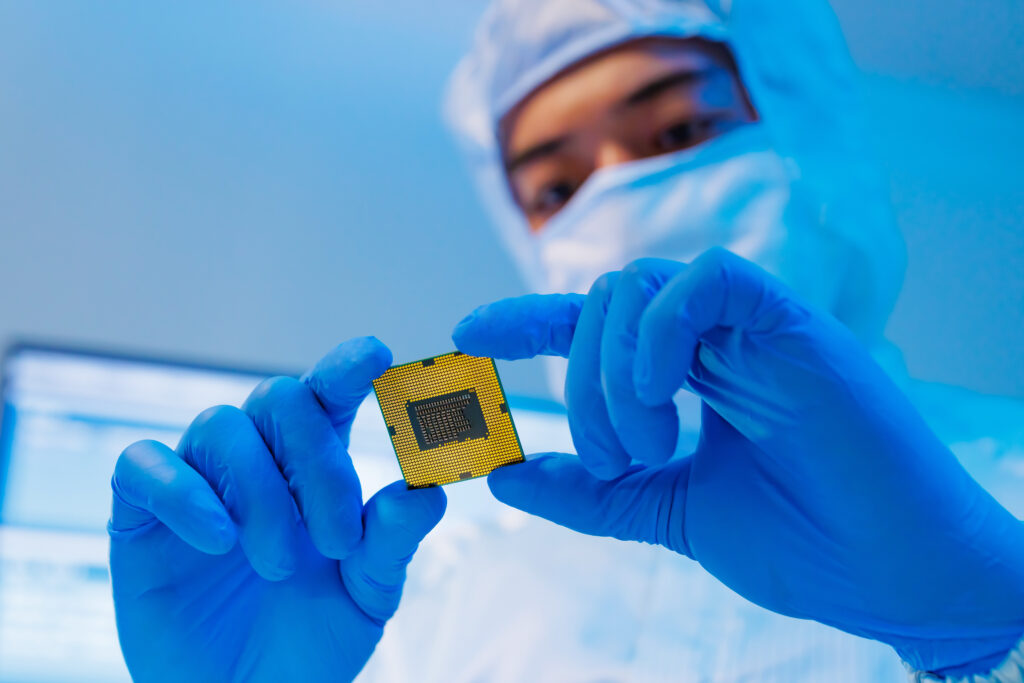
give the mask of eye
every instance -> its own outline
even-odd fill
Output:
[[[556,212],[570,199],[577,189],[571,182],[561,181],[544,186],[539,190],[529,205],[530,213],[541,214],[552,214]]]
[[[655,155],[684,149],[695,145],[707,138],[714,124],[708,119],[690,120],[676,123],[664,129],[655,136],[653,143]]]

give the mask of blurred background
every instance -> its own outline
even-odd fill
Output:
[[[404,362],[448,351],[453,324],[478,304],[525,291],[490,227],[439,112],[447,76],[467,45],[484,0],[392,0],[388,2],[0,2],[0,348],[21,339],[94,351],[80,354],[24,346],[6,358],[0,436],[0,682],[127,681],[116,639],[107,565],[108,482],[115,457],[125,445],[144,436],[174,443],[193,415],[209,404],[240,402],[262,374],[239,367],[299,373],[344,338],[374,333]],[[869,145],[889,177],[892,201],[909,249],[909,271],[889,329],[915,377],[1024,398],[1024,164],[1024,13],[1018,0],[832,0],[859,65],[871,118]],[[542,401],[548,390],[540,362],[501,366],[526,451],[572,448],[564,420]],[[367,494],[399,475],[383,422],[375,408],[359,412],[351,452]],[[449,491],[449,519],[470,510],[497,511],[481,480]],[[384,665],[406,661],[399,650]]]
[[[204,361],[301,370],[344,337],[374,333],[392,347],[399,361],[447,351],[451,326],[478,303],[523,292],[523,285],[494,237],[439,115],[440,92],[485,3],[453,0],[344,3],[306,2],[172,3],[0,2],[0,343],[25,338]],[[1021,188],[1024,139],[1024,21],[1019,0],[833,0],[863,77],[872,117],[872,145],[891,180],[891,194],[911,254],[906,286],[888,331],[906,353],[912,375],[992,393],[1024,396],[1024,193]],[[503,369],[508,388],[519,394],[545,395],[547,389],[539,363]]]

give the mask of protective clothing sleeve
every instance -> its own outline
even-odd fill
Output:
[[[585,298],[541,297],[507,300],[480,309],[456,328],[453,339],[464,352],[520,358],[527,349],[565,353],[564,338],[574,311],[579,311],[568,352],[566,400],[577,457],[553,453],[491,473],[490,490],[503,502],[584,533],[659,544],[692,558],[738,594],[776,613],[814,620],[889,644],[914,668],[947,676],[987,672],[1002,661],[1024,633],[1024,525],[974,481],[852,333],[834,318],[802,303],[793,292],[756,266],[724,250],[714,248],[689,265],[647,258],[599,279]],[[692,456],[671,455],[678,427],[672,398],[682,388],[696,393],[703,400],[700,439]],[[531,322],[514,329],[508,320]],[[550,318],[559,334],[542,324]]]
[[[301,380],[281,376],[266,381],[255,389],[241,408],[222,406],[204,411],[188,428],[176,450],[152,441],[135,443],[119,457],[112,480],[113,504],[109,525],[111,577],[119,640],[128,667],[135,681],[351,681],[364,665],[382,634],[383,625],[397,609],[408,564],[421,539],[441,519],[447,499],[440,489],[409,491],[403,481],[384,487],[365,503],[347,449],[352,420],[373,379],[390,366],[392,354],[376,339],[364,338],[342,343]]]
[[[998,666],[987,674],[978,674],[972,675],[943,677],[923,672],[911,671],[910,678],[911,683],[1024,683],[1024,639],[1009,654],[1007,658]]]

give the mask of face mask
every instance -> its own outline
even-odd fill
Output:
[[[587,292],[596,278],[641,257],[656,257],[688,262],[713,246],[723,246],[754,262],[780,278],[817,305],[829,309],[843,277],[844,246],[820,225],[825,211],[802,192],[796,168],[773,151],[763,126],[754,122],[727,133],[694,148],[602,169],[593,173],[562,210],[545,225],[532,241],[533,267],[527,269],[537,292]],[[550,365],[549,377],[557,396],[563,391],[565,362],[558,359]]]
[[[749,124],[690,149],[601,169],[592,174],[569,202],[534,236],[534,287],[541,292],[587,292],[593,281],[606,272],[620,269],[634,259],[650,256],[688,262],[713,246],[723,246],[769,270],[803,292],[820,298],[822,281],[808,282],[807,261],[791,263],[797,255],[819,260],[828,253],[828,235],[821,229],[818,212],[798,191],[795,168],[772,151],[761,124]]]

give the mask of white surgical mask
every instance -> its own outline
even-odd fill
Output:
[[[534,266],[529,268],[536,291],[586,293],[600,274],[618,270],[636,258],[655,257],[689,262],[713,246],[724,246],[785,280],[808,300],[829,310],[844,277],[845,246],[827,230],[822,230],[823,208],[802,190],[796,167],[774,152],[763,125],[753,122],[690,149],[609,167],[594,172],[565,206],[535,236],[532,243]],[[565,360],[556,359],[548,365],[551,389],[561,395],[565,374]]]
[[[594,172],[560,212],[555,215],[534,237],[535,289],[546,292],[587,292],[594,280],[605,272],[619,270],[632,260],[643,257],[656,257],[688,262],[713,246],[723,246],[789,281],[800,292],[827,308],[837,283],[821,281],[837,275],[833,263],[827,269],[811,268],[803,257],[819,261],[829,252],[821,244],[832,239],[819,225],[821,214],[807,197],[800,197],[796,167],[772,151],[762,124],[748,124],[686,150],[608,167]]]

